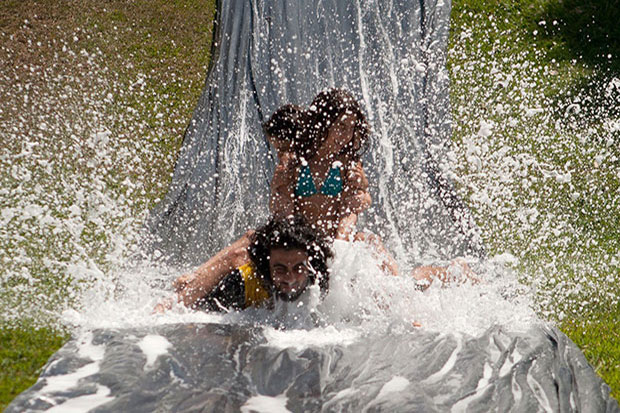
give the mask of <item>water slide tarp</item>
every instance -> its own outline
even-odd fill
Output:
[[[302,349],[268,346],[262,329],[220,324],[177,324],[141,330],[98,330],[72,340],[52,357],[37,384],[17,398],[7,409],[7,413],[35,411],[86,411],[86,405],[94,412],[335,412],[445,412],[450,411],[493,412],[619,412],[618,404],[608,396],[609,389],[596,375],[579,350],[559,331],[537,327],[522,335],[508,333],[495,326],[479,337],[455,336],[420,331],[406,336],[390,335],[364,339],[348,345],[329,345]],[[149,346],[164,350],[143,352]],[[79,385],[67,389],[68,384],[79,380]]]
[[[247,0],[219,3],[212,69],[183,145],[169,194],[149,220],[156,246],[163,254],[174,254],[183,262],[199,262],[238,235],[266,220],[268,187],[275,160],[260,130],[260,123],[283,103],[307,104],[319,90],[333,85],[351,90],[363,103],[376,136],[365,163],[375,204],[362,225],[385,235],[400,257],[414,263],[428,257],[440,259],[482,251],[470,218],[441,173],[450,131],[445,52],[451,3],[445,1]],[[619,412],[619,407],[578,348],[557,329],[534,325],[526,332],[515,333],[497,324],[478,335],[436,333],[422,328],[404,333],[362,334],[348,340],[340,331],[332,344],[311,345],[292,332],[244,324],[186,323],[124,329],[100,329],[78,334],[51,358],[36,384],[13,401],[6,411],[182,412],[423,411],[548,411]],[[273,345],[273,334],[290,334],[289,345]]]

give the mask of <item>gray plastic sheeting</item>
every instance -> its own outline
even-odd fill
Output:
[[[509,333],[496,326],[479,337],[443,335],[421,331],[399,336],[364,337],[349,345],[334,345],[301,349],[280,349],[266,344],[262,329],[220,324],[182,325],[162,326],[147,330],[98,330],[91,337],[72,340],[51,358],[38,382],[9,405],[7,413],[46,410],[53,407],[57,411],[84,411],[94,407],[93,412],[321,412],[357,412],[361,411],[410,412],[484,411],[549,412],[620,412],[618,405],[609,395],[609,388],[600,380],[573,343],[557,330],[535,327],[525,335]],[[156,358],[149,361],[140,344],[148,333],[152,342],[165,340],[170,346]],[[98,361],[78,356],[80,352],[97,345],[103,357]],[[82,377],[76,386],[67,385],[78,377]],[[69,410],[76,406],[82,406],[81,410]]]
[[[268,216],[269,185],[276,159],[261,131],[260,124],[285,103],[308,105],[319,91],[329,87],[349,89],[362,103],[374,131],[373,142],[365,158],[364,166],[370,182],[373,207],[365,213],[359,227],[381,234],[388,242],[388,246],[401,260],[416,263],[468,254],[479,255],[482,249],[475,226],[442,170],[451,131],[445,53],[449,26],[450,2],[441,0],[400,1],[302,0],[249,0],[219,2],[212,63],[204,90],[186,133],[168,195],[151,214],[148,226],[154,236],[152,245],[166,257],[185,264],[201,262],[249,229],[264,223]]]

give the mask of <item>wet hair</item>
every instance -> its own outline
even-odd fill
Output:
[[[262,124],[263,131],[267,135],[278,141],[286,141],[294,144],[299,141],[299,138],[302,134],[305,127],[308,123],[308,115],[305,109],[299,106],[291,104],[287,104],[276,110],[268,120]]]
[[[317,95],[309,107],[308,114],[310,123],[302,143],[300,150],[300,156],[311,156],[311,154],[318,149],[328,136],[329,128],[340,119],[343,114],[351,114],[355,117],[354,134],[352,141],[343,148],[343,152],[348,152],[354,160],[359,160],[370,144],[371,129],[359,103],[348,91],[341,89],[333,88],[321,92]]]
[[[300,216],[290,216],[285,218],[273,218],[265,225],[257,229],[250,239],[248,250],[249,256],[265,286],[272,291],[274,287],[270,272],[269,263],[271,250],[281,248],[288,250],[299,249],[305,251],[309,258],[310,273],[309,278],[309,285],[315,284],[317,280],[323,296],[328,292],[329,278],[329,270],[326,262],[333,255],[327,239],[321,231],[313,228]]]

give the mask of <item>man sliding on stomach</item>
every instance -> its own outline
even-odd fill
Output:
[[[217,277],[202,277],[176,293],[178,301],[191,308],[215,311],[239,310],[254,306],[273,307],[275,299],[290,301],[297,300],[310,285],[319,284],[322,296],[328,292],[329,274],[326,261],[332,256],[332,251],[323,235],[310,227],[300,216],[273,219],[250,235],[250,241],[247,251],[251,261],[231,272],[221,280]],[[159,304],[154,310],[162,313],[172,302]]]

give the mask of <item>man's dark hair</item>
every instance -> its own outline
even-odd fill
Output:
[[[352,141],[343,150],[351,155],[354,160],[359,160],[370,144],[371,129],[359,103],[348,91],[342,89],[332,88],[319,93],[310,105],[308,112],[310,123],[300,151],[300,156],[307,156],[318,149],[327,137],[330,127],[339,120],[342,115],[347,114],[355,117],[354,134]]]
[[[298,249],[305,251],[308,255],[310,268],[309,285],[313,284],[318,280],[322,295],[327,294],[329,282],[329,270],[327,266],[327,260],[332,257],[332,252],[326,238],[322,232],[309,226],[302,216],[290,216],[283,218],[273,218],[265,225],[257,229],[251,237],[248,252],[251,260],[255,266],[258,274],[269,289],[273,290],[273,284],[270,272],[269,261],[271,250],[281,248],[289,250]]]
[[[273,113],[269,120],[263,123],[262,127],[265,134],[270,136],[276,140],[296,143],[299,139],[308,123],[308,117],[307,113],[302,107],[292,104],[288,104],[281,107]]]

